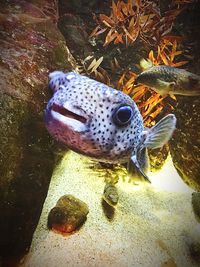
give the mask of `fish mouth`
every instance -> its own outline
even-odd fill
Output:
[[[74,106],[68,103],[66,103],[62,106],[59,105],[55,103],[51,106],[50,112],[51,110],[51,115],[54,120],[59,122],[62,127],[60,128],[65,129],[66,126],[68,130],[69,129],[73,130],[71,131],[80,132],[88,132],[89,129],[88,126],[89,117],[85,114],[84,110],[83,110],[77,106]]]
[[[54,103],[51,109],[55,112],[56,112],[66,117],[79,121],[82,123],[86,123],[87,121],[87,119],[83,116],[73,112],[69,110],[64,107],[60,106],[59,105]]]

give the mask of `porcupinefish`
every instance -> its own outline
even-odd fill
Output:
[[[142,117],[134,101],[127,95],[106,85],[74,72],[64,73],[60,71],[55,71],[49,74],[49,86],[54,92],[53,96],[48,103],[45,112],[45,120],[46,126],[49,132],[55,139],[75,152],[88,156],[101,162],[114,163],[126,163],[132,161],[141,175],[148,181],[148,177],[144,172],[144,166],[146,166],[146,158],[143,152],[147,148],[155,148],[162,147],[170,138],[175,128],[176,120],[174,114],[169,114],[163,118],[153,127],[149,129],[144,128]]]
[[[157,66],[153,66],[145,70],[137,76],[134,83],[136,87],[139,84],[143,84],[150,87],[158,93],[163,96],[169,95],[180,95],[191,96],[200,95],[200,76],[197,75],[185,70],[169,66],[163,65],[159,65]]]

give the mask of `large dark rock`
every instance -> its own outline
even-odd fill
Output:
[[[174,165],[180,175],[185,182],[192,188],[200,192],[200,97],[178,97],[178,105],[175,110],[175,114],[177,118],[177,128],[174,135],[170,142],[170,150],[172,157]]]
[[[175,109],[175,114],[177,118],[177,129],[170,143],[170,150],[172,157],[174,165],[182,178],[190,187],[200,192],[200,96],[191,97],[177,96],[177,106]],[[189,56],[190,61],[185,68],[190,71],[196,74],[200,75],[200,29],[199,16],[200,8],[199,1],[194,1],[194,3],[190,4],[187,8],[178,19],[176,26],[176,31],[181,34],[185,36],[186,44],[184,45],[188,46],[188,50],[185,54],[189,53],[190,57]],[[192,55],[193,60],[190,60]]]
[[[48,0],[36,1],[0,1],[0,8],[0,55],[0,140],[0,257],[8,260],[19,256],[28,250],[30,245],[33,233],[38,221],[47,192],[54,164],[54,155],[52,151],[52,144],[50,139],[44,126],[43,117],[43,111],[49,97],[48,80],[48,73],[53,70],[60,69],[67,71],[72,69],[72,58],[65,46],[65,41],[56,26],[57,12],[55,1]]]

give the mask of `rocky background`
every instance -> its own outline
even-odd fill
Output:
[[[50,95],[47,85],[49,72],[56,69],[67,71],[77,68],[75,61],[79,64],[89,55],[93,55],[97,58],[104,55],[103,67],[107,72],[111,71],[110,62],[114,57],[121,57],[120,65],[122,69],[127,68],[143,56],[143,47],[139,46],[136,54],[132,47],[127,49],[114,46],[102,47],[102,41],[95,42],[88,37],[95,26],[92,14],[106,13],[111,4],[108,0],[100,1],[77,0],[71,1],[60,0],[58,9],[55,0],[27,1],[13,0],[11,1],[0,1],[0,28],[0,119],[0,174],[0,249],[2,262],[13,266],[13,261],[28,251],[35,228],[37,224],[48,189],[49,183],[54,166],[56,152],[58,147],[53,144],[44,126],[43,119],[43,111]],[[175,112],[178,120],[177,129],[170,143],[170,150],[174,164],[184,181],[196,190],[200,191],[200,123],[199,119],[200,103],[200,98],[194,97],[178,97]],[[194,1],[178,19],[175,29],[179,34],[184,33],[191,42],[193,60],[188,64],[187,69],[200,75],[200,30],[198,18],[200,10],[198,1]]]
[[[66,71],[73,69],[73,60],[65,45],[65,41],[56,25],[58,15],[54,0],[48,0],[36,1],[0,1],[0,8],[0,115],[0,223],[0,256],[4,263],[12,259],[16,259],[27,251],[30,245],[33,233],[38,222],[47,192],[51,176],[54,166],[54,156],[52,148],[53,144],[51,139],[48,135],[43,123],[43,112],[46,104],[50,96],[50,92],[47,86],[48,82],[48,73],[53,70],[58,69],[62,69]]]
[[[177,99],[177,106],[175,110],[175,114],[177,118],[177,129],[170,143],[170,150],[172,157],[174,165],[181,177],[189,186],[195,190],[200,191],[200,97],[182,97],[180,95]],[[192,58],[187,66],[188,70],[199,75],[200,75],[200,24],[199,20],[200,8],[199,1],[194,1],[194,4],[190,5],[180,17],[178,18],[176,26],[177,31],[181,34],[183,34],[187,37],[186,41],[191,45],[191,49],[189,52]]]

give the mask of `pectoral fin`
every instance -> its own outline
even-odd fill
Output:
[[[166,91],[171,90],[172,90],[175,84],[175,82],[167,82],[160,79],[157,79],[157,83],[159,87],[159,89],[164,90],[168,90]]]
[[[153,149],[162,147],[165,143],[166,144],[171,137],[175,129],[176,123],[176,118],[173,114],[169,114],[160,120],[154,127],[150,128],[147,135],[143,145],[148,148],[149,148]]]
[[[167,96],[170,93],[168,92],[173,92],[174,88],[175,82],[167,82],[160,79],[158,79],[156,80],[155,91],[157,92],[163,97]]]
[[[131,160],[137,170],[144,178],[146,180],[150,183],[151,183],[148,177],[144,172],[141,167],[137,159],[137,156],[135,155],[134,154],[131,158]],[[131,165],[131,161],[128,165],[128,172],[131,173],[131,169],[133,166]]]

